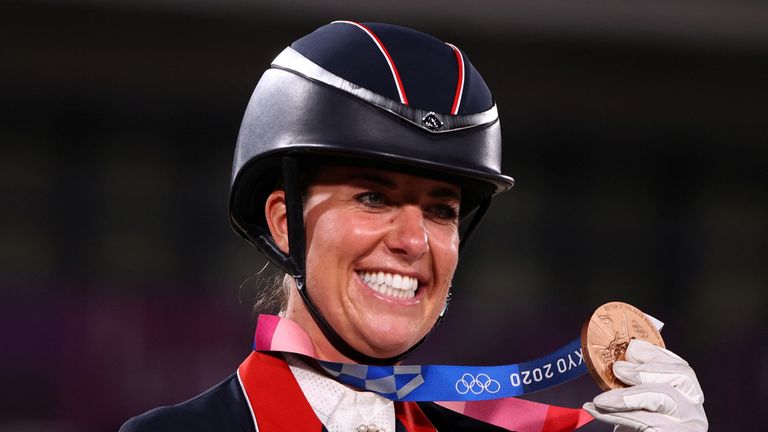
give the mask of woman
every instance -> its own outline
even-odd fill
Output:
[[[304,430],[355,431],[504,430],[431,403],[395,403],[379,395],[342,385],[313,359],[352,364],[393,365],[418,347],[445,313],[450,299],[451,281],[460,255],[495,194],[511,189],[514,180],[500,173],[501,138],[496,107],[486,84],[462,51],[431,36],[398,26],[337,21],[296,41],[276,58],[255,89],[242,124],[235,155],[229,211],[234,228],[286,273],[282,316],[307,340],[306,356],[289,353],[254,353],[226,381],[184,404],[157,409],[128,421],[122,431],[186,430]],[[626,430],[706,430],[701,391],[692,371],[682,360],[665,351],[633,341],[616,375],[637,386],[605,393],[586,406],[593,415]]]

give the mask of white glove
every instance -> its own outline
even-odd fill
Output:
[[[598,395],[593,401],[584,404],[584,408],[596,419],[616,425],[614,432],[647,431],[662,432],[692,432],[707,431],[708,424],[703,407],[704,395],[694,372],[687,362],[672,352],[642,340],[632,340],[626,351],[626,361],[616,361],[613,366],[615,376],[632,387],[611,390]]]

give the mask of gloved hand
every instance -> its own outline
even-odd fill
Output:
[[[613,366],[615,376],[632,387],[611,390],[598,395],[593,401],[584,404],[584,409],[598,420],[616,425],[614,432],[647,431],[662,432],[692,432],[707,431],[708,424],[703,407],[704,395],[694,372],[687,362],[672,352],[642,340],[631,340],[625,354],[626,361],[616,361]]]

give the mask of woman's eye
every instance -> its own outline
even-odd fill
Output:
[[[436,205],[429,207],[429,212],[437,218],[442,220],[449,221],[457,220],[459,215],[459,210],[449,205]]]
[[[366,206],[374,208],[380,208],[386,206],[386,200],[384,195],[374,192],[368,192],[360,194],[355,198],[359,202]]]

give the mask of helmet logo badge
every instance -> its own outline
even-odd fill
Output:
[[[425,127],[431,131],[436,131],[442,127],[444,123],[440,119],[436,113],[432,112],[428,112],[422,119],[422,123]]]

